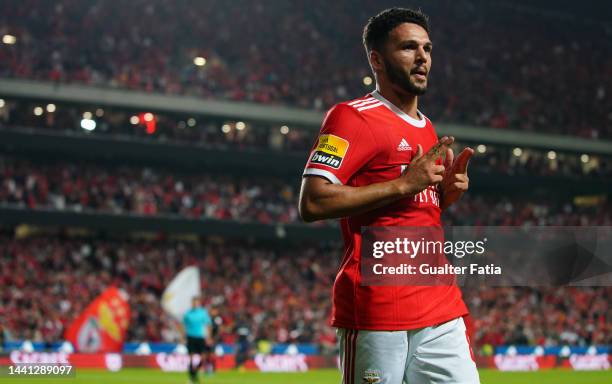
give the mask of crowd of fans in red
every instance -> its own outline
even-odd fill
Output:
[[[506,344],[523,345],[610,345],[612,338],[609,303],[612,298],[612,287],[558,287],[552,288],[484,287],[479,290],[464,292],[474,323],[475,339],[479,347],[486,345],[498,346]]]
[[[104,166],[84,163],[66,162],[41,162],[0,156],[0,203],[31,209],[47,209],[79,212],[88,211],[121,214],[160,215],[179,215],[186,218],[207,219],[224,219],[244,222],[271,223],[292,223],[299,222],[297,207],[298,185],[266,176],[236,176],[203,172],[193,173],[178,173],[165,169],[131,166]],[[470,193],[444,214],[444,223],[456,225],[612,225],[612,209],[602,202],[590,206],[579,206],[570,201],[552,201],[547,194],[539,197],[531,195],[527,198],[492,196]]]
[[[298,221],[296,188],[285,181],[264,176],[236,177],[217,173],[178,174],[166,169],[157,169],[129,166],[102,166],[71,162],[49,163],[43,164],[30,161],[0,157],[0,202],[7,203],[33,209],[47,209],[77,211],[94,211],[118,214],[165,215],[179,215],[184,218],[219,219],[265,223],[288,223]]]
[[[0,76],[91,84],[173,94],[189,94],[201,97],[288,105],[323,110],[338,101],[357,97],[370,90],[362,81],[370,72],[361,43],[362,28],[368,18],[393,2],[342,1],[328,2],[296,1],[282,4],[265,0],[187,2],[135,0],[117,7],[114,2],[102,0],[90,2],[63,0],[43,3],[28,1],[0,4],[0,17],[4,33],[15,35],[16,44],[0,46]],[[421,101],[423,108],[434,121],[449,121],[494,127],[561,133],[597,138],[609,138],[612,134],[611,94],[606,84],[612,83],[610,34],[603,24],[589,21],[589,16],[525,8],[506,3],[482,1],[457,2],[440,0],[422,5],[430,16],[435,49],[430,91]],[[207,59],[203,67],[194,65],[195,56]]]
[[[202,286],[206,304],[211,310],[213,317],[221,319],[219,326],[219,341],[233,343],[235,321],[247,315],[255,337],[277,342],[298,341],[316,342],[321,338],[329,337],[330,329],[325,325],[330,307],[329,292],[338,264],[339,250],[335,247],[273,247],[208,239],[194,243],[182,241],[71,239],[60,236],[37,236],[19,239],[5,233],[0,236],[0,282],[4,288],[0,293],[0,322],[8,333],[9,338],[51,341],[62,340],[64,328],[99,294],[110,285],[118,286],[129,294],[132,317],[128,332],[128,340],[136,340],[177,342],[180,338],[179,331],[171,318],[164,313],[160,305],[161,293],[178,271],[189,265],[200,266]]]
[[[6,332],[5,339],[26,339],[51,342],[61,340],[65,327],[99,294],[112,283],[129,293],[132,316],[128,332],[128,341],[178,342],[181,338],[175,323],[160,307],[161,293],[175,274],[187,265],[199,265],[205,301],[217,323],[219,342],[233,343],[235,336],[234,327],[244,316],[248,319],[254,339],[275,342],[314,342],[325,346],[334,342],[334,332],[327,324],[330,308],[330,290],[341,252],[336,246],[302,246],[290,248],[226,242],[213,239],[202,239],[196,242],[170,240],[120,239],[110,240],[41,235],[19,238],[5,231],[0,237],[0,282],[4,288],[0,293],[0,321]],[[477,346],[511,344],[554,345],[612,344],[608,304],[612,291],[609,287],[589,288],[486,288],[472,289],[464,293],[474,319]]]

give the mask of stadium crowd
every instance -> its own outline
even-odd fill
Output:
[[[0,157],[0,201],[33,209],[40,208],[76,211],[94,211],[121,214],[131,213],[145,215],[180,215],[187,218],[207,218],[266,223],[283,223],[296,222],[298,218],[296,202],[297,198],[295,188],[285,182],[265,177],[234,177],[222,174],[201,173],[195,174],[176,174],[168,170],[155,170],[148,168],[124,166],[104,167],[91,164],[61,162],[43,164]]]
[[[479,290],[465,293],[474,323],[477,345],[481,347],[488,345],[494,346],[505,345],[538,345],[542,346],[561,345],[609,345],[612,341],[612,333],[609,304],[612,297],[612,289],[608,287],[558,287],[552,288],[484,287]]]
[[[177,215],[188,218],[215,219],[268,223],[294,223],[300,221],[297,209],[298,184],[264,176],[237,176],[206,172],[179,174],[166,169],[131,166],[104,166],[84,163],[66,162],[40,162],[18,158],[0,156],[0,203],[32,209],[44,209],[149,215]],[[470,193],[447,211],[443,217],[444,223],[454,225],[612,225],[612,208],[604,199],[585,206],[561,199],[551,199],[548,193],[540,196],[532,195],[523,198],[503,196],[488,196],[476,193]]]
[[[233,343],[235,337],[233,329],[236,321],[243,316],[248,316],[254,337],[280,342],[295,341],[315,341],[326,332],[326,321],[329,311],[329,288],[337,269],[336,251],[309,247],[290,249],[274,249],[252,244],[209,240],[197,244],[178,241],[71,239],[60,236],[37,236],[18,240],[4,233],[0,237],[0,282],[3,288],[0,294],[0,322],[8,332],[9,338],[51,342],[63,339],[63,329],[99,294],[111,284],[128,292],[132,316],[127,340],[179,342],[180,338],[176,325],[160,306],[161,293],[178,271],[189,265],[199,265],[206,305],[211,308],[212,315],[222,321],[218,333],[219,341]]]
[[[118,286],[128,293],[132,313],[127,339],[131,341],[180,342],[180,335],[175,323],[160,307],[160,296],[172,277],[186,265],[200,266],[202,284],[205,301],[216,323],[217,342],[234,343],[236,324],[247,317],[253,339],[273,342],[310,342],[326,345],[334,342],[333,330],[327,325],[330,308],[329,294],[341,252],[337,246],[305,245],[291,249],[209,239],[194,242],[171,240],[70,238],[66,236],[33,235],[20,238],[5,230],[0,237],[0,282],[4,288],[0,293],[0,320],[8,340],[17,339],[50,342],[61,340],[65,328],[94,298],[110,285]],[[510,344],[549,345],[611,344],[609,302],[612,291],[609,287],[587,288],[497,288],[488,287],[464,293],[475,323],[477,346]]]
[[[541,196],[531,196],[527,198],[521,198],[517,196],[489,195],[480,195],[472,193],[465,196],[442,214],[442,225],[465,226],[607,226],[612,224],[612,207],[606,198],[596,197],[592,200],[579,204],[575,201],[565,201],[556,198],[548,193]]]
[[[323,110],[338,101],[358,97],[372,88],[363,84],[370,73],[361,43],[361,29],[367,18],[394,2],[341,1],[331,2],[301,0],[281,4],[267,0],[210,1],[198,3],[136,0],[119,7],[109,0],[86,2],[63,0],[33,5],[33,1],[0,4],[2,32],[15,37],[13,43],[0,45],[0,76],[116,87],[172,94],[188,94],[201,97],[287,105]],[[430,91],[422,100],[423,108],[433,120],[480,125],[503,129],[508,128],[569,134],[594,138],[610,138],[612,134],[612,97],[606,85],[612,83],[610,32],[604,25],[570,13],[540,11],[504,2],[441,0],[427,3],[423,8],[431,17],[433,41],[436,45]]]

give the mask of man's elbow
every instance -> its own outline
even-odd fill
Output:
[[[299,203],[298,210],[300,216],[303,221],[308,223],[316,221],[321,219],[315,204],[309,199],[305,198],[301,198]]]

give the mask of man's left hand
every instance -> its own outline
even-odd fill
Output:
[[[469,187],[469,179],[467,171],[469,161],[474,152],[472,148],[466,147],[455,160],[452,149],[448,148],[447,151],[444,163],[445,167],[445,173],[442,181],[440,184],[442,196],[441,209],[444,210],[458,200]]]

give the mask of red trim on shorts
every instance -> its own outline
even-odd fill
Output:
[[[343,371],[342,380],[342,384],[354,384],[355,376],[356,345],[357,340],[358,330],[350,329],[345,329],[343,336],[344,345],[343,349],[344,351],[342,365],[342,373]]]
[[[347,345],[347,341],[348,337],[347,337],[349,330],[345,329],[343,333],[343,350],[342,371],[342,384],[347,384],[347,363],[346,365],[348,350]]]
[[[351,365],[351,382],[349,383],[353,384],[355,381],[355,374],[356,346],[357,346],[356,341],[357,343],[358,330],[354,330],[354,334],[352,342],[352,346]]]
[[[344,349],[343,382],[345,384],[352,384],[350,380],[351,353],[351,337],[353,330],[351,329],[347,329],[344,336]]]

